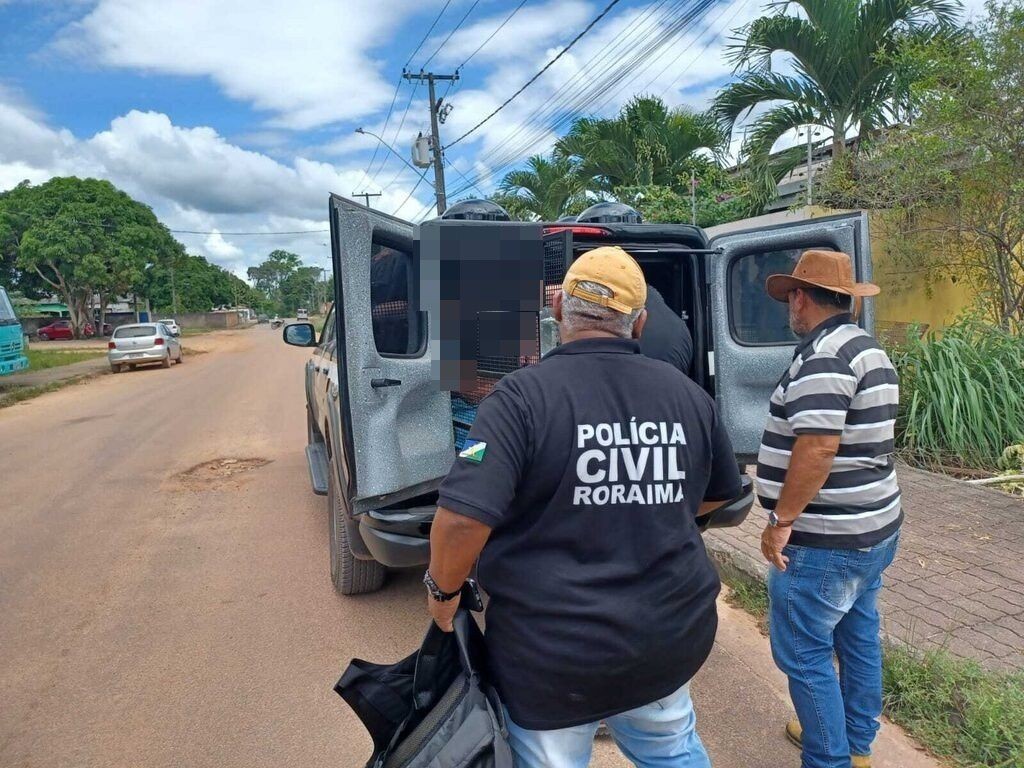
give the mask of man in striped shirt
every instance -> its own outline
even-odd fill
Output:
[[[787,677],[798,720],[787,724],[787,735],[802,748],[802,768],[868,768],[882,704],[878,600],[882,573],[894,557],[903,516],[892,454],[898,395],[897,374],[880,344],[853,321],[851,302],[880,292],[872,283],[855,283],[850,256],[838,252],[806,251],[791,275],[771,275],[765,286],[772,298],[789,303],[790,326],[801,338],[791,363],[774,391],[758,457],[757,488],[761,505],[770,513],[761,541],[762,553],[769,562],[770,630],[774,660]],[[838,678],[833,663],[833,654],[840,660]]]

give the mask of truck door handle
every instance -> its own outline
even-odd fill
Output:
[[[401,385],[401,380],[389,378],[373,378],[370,383],[372,388],[381,388],[397,386]]]

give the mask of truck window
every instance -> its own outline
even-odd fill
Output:
[[[374,340],[378,353],[384,356],[404,356],[416,354],[422,347],[422,327],[418,320],[417,306],[418,298],[414,291],[414,267],[412,254],[391,246],[374,244],[371,259],[371,314]]]
[[[769,275],[779,273],[791,273],[804,248],[750,253],[737,258],[731,266],[729,273],[729,311],[732,336],[738,343],[752,345],[781,345],[795,343],[796,338],[789,326],[787,305],[772,299],[765,291],[765,281]]]
[[[0,288],[0,325],[13,324],[17,324],[17,319],[12,305],[5,291]]]

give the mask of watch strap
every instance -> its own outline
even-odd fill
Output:
[[[423,581],[432,599],[439,602],[448,602],[460,595],[462,591],[462,587],[452,592],[445,592],[441,590],[428,571],[425,571]]]

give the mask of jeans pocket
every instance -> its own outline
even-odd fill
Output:
[[[850,601],[854,586],[850,582],[850,562],[851,552],[846,550],[831,550],[827,559],[820,587],[820,596],[836,609],[844,609]]]

